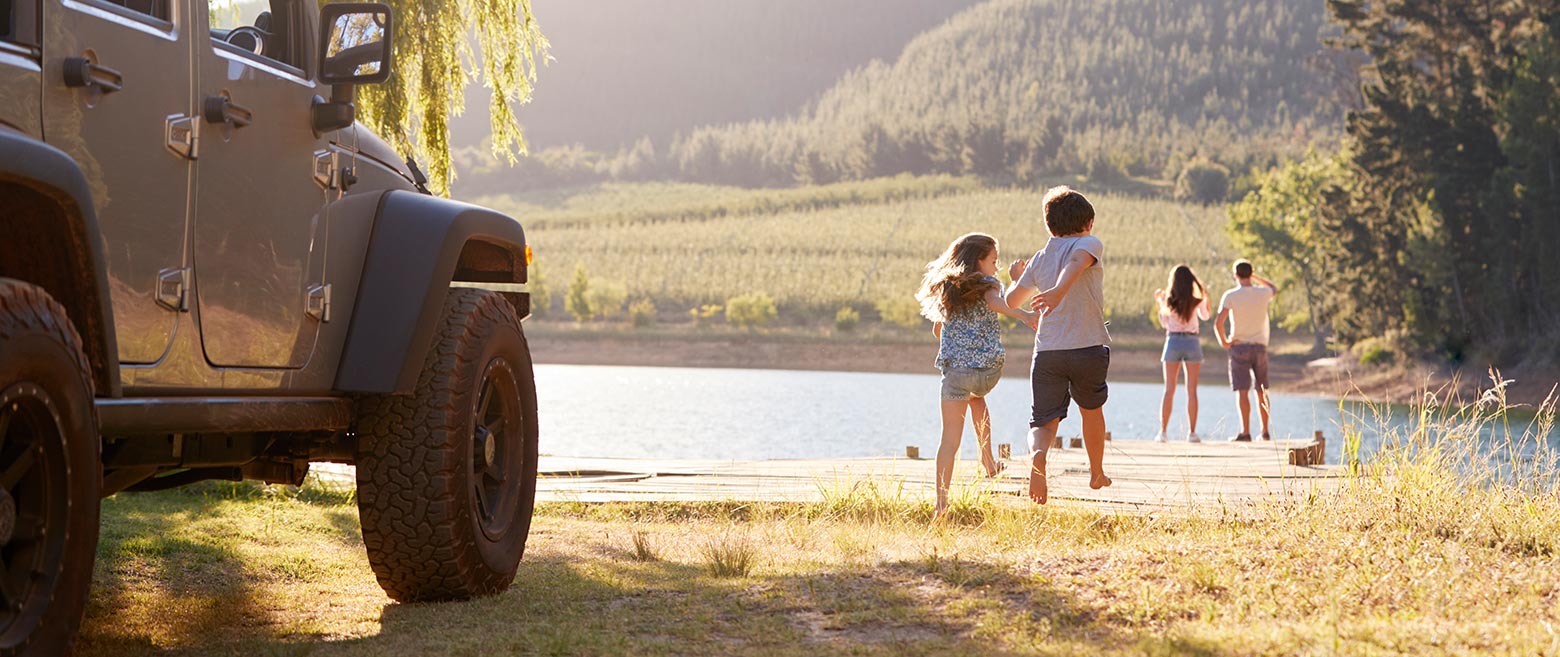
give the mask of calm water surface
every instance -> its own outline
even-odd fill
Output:
[[[768,459],[854,457],[903,455],[905,446],[919,446],[924,457],[935,453],[939,437],[938,375],[731,369],[553,365],[536,366],[542,453],[551,455],[655,458]],[[1354,410],[1341,409],[1338,400],[1309,396],[1275,394],[1271,396],[1273,436],[1302,438],[1320,430],[1328,435],[1328,463],[1339,463],[1342,422],[1358,423]],[[1105,407],[1107,424],[1115,440],[1150,440],[1157,429],[1162,384],[1111,382],[1111,398]],[[1013,443],[1015,454],[1024,451],[1030,401],[1027,378],[1004,378],[988,398],[992,410],[994,443]],[[1238,420],[1233,393],[1220,386],[1201,386],[1199,432],[1204,440],[1224,440],[1237,432]],[[1171,421],[1171,439],[1185,439],[1184,385]],[[1060,427],[1064,436],[1081,435],[1075,406]],[[967,425],[960,457],[975,458],[973,433]],[[1373,451],[1369,434],[1364,452]]]

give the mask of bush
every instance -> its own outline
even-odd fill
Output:
[[[751,293],[727,299],[725,313],[727,321],[736,326],[749,329],[767,324],[778,316],[774,300],[768,294],[758,293]]]
[[[565,297],[565,310],[581,322],[591,319],[594,315],[589,297],[590,285],[585,266],[581,263],[577,263],[576,270]]]
[[[642,328],[651,326],[656,321],[656,309],[654,303],[648,298],[642,298],[629,306],[629,315],[633,326],[637,328]]]
[[[921,326],[924,320],[921,314],[921,306],[917,301],[911,298],[897,298],[892,298],[879,300],[875,305],[882,321],[891,323],[910,328]]]
[[[1358,344],[1356,348],[1359,354],[1359,362],[1364,365],[1373,365],[1390,363],[1396,359],[1396,355],[1388,341],[1377,338],[1370,338]]]
[[[711,304],[707,304],[702,306],[690,309],[689,313],[695,324],[701,326],[710,324],[716,316],[721,314],[723,310],[722,305]]]
[[[1175,195],[1176,199],[1185,201],[1190,200],[1206,205],[1222,202],[1228,193],[1229,187],[1229,171],[1219,164],[1203,159],[1191,161],[1183,170],[1176,182]]]
[[[835,316],[835,326],[837,330],[844,331],[853,331],[859,323],[860,317],[859,312],[848,306],[839,309]]]
[[[609,319],[617,316],[622,311],[628,295],[626,287],[622,285],[603,281],[596,281],[591,283],[587,295],[591,310],[602,319]]]

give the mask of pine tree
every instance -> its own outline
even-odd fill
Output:
[[[578,263],[565,298],[565,309],[580,322],[586,321],[592,318],[594,314],[590,298],[590,282],[585,267],[583,263]]]

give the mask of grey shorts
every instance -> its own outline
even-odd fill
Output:
[[[1232,389],[1236,391],[1246,391],[1251,389],[1254,377],[1256,385],[1265,390],[1269,387],[1267,350],[1265,345],[1252,343],[1236,343],[1229,348],[1229,373]]]
[[[950,367],[942,370],[941,389],[941,399],[945,401],[966,401],[972,398],[983,398],[995,387],[1001,376],[1003,366],[999,365],[987,368],[972,368]]]
[[[1162,362],[1169,363],[1187,362],[1192,363],[1200,363],[1205,359],[1199,336],[1192,334],[1184,334],[1172,333],[1167,335],[1162,355]]]
[[[1067,416],[1069,402],[1075,399],[1081,409],[1094,409],[1102,407],[1108,399],[1107,379],[1110,357],[1110,347],[1102,345],[1077,349],[1054,351],[1040,351],[1035,353],[1031,373],[1033,397],[1031,427],[1040,427]]]

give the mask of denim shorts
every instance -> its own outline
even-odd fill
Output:
[[[1205,359],[1199,336],[1194,334],[1171,333],[1167,334],[1162,356],[1162,362],[1169,363],[1187,362],[1192,363],[1200,363]]]
[[[972,398],[983,398],[995,387],[1001,377],[1002,364],[986,368],[973,368],[951,367],[942,370],[941,389],[941,399],[945,401],[966,401]]]

